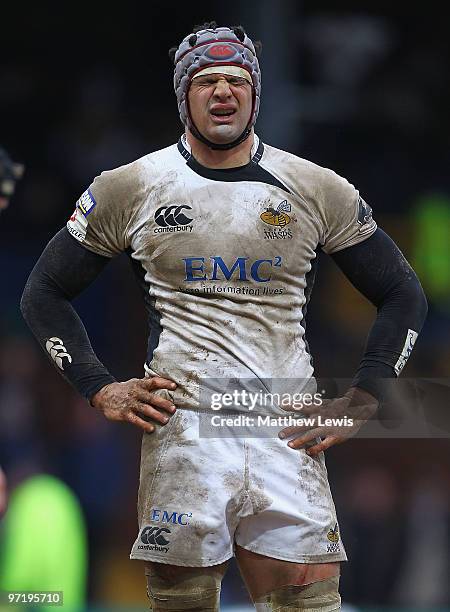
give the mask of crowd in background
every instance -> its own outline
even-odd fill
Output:
[[[90,602],[146,604],[141,563],[127,560],[137,530],[135,504],[138,481],[140,433],[130,426],[108,422],[70,388],[47,361],[25,326],[17,306],[26,278],[47,241],[68,220],[76,200],[97,174],[173,143],[182,131],[171,86],[171,68],[166,51],[195,24],[214,17],[219,23],[242,22],[253,37],[262,39],[262,109],[257,131],[261,139],[334,170],[354,183],[374,211],[375,220],[395,239],[418,272],[429,301],[429,316],[404,377],[449,380],[450,360],[450,234],[449,63],[443,27],[436,15],[377,11],[343,2],[337,13],[324,2],[257,3],[268,15],[237,6],[198,8],[194,14],[185,9],[175,27],[167,7],[148,8],[141,15],[131,3],[129,14],[93,12],[88,23],[75,10],[67,22],[53,13],[44,23],[35,6],[22,26],[20,48],[10,32],[12,53],[0,60],[0,142],[27,170],[11,207],[0,215],[0,459],[11,489],[38,471],[53,474],[69,485],[82,504],[88,533],[90,570],[87,590]],[[357,439],[327,452],[327,465],[350,563],[343,567],[342,599],[357,605],[443,605],[449,601],[450,537],[450,467],[447,417],[438,438]],[[99,280],[75,301],[98,355],[119,380],[143,375],[148,323],[125,255],[110,264]],[[354,290],[326,257],[322,255],[317,282],[308,313],[307,335],[319,377],[352,378],[375,310]],[[224,603],[247,601],[234,565],[224,585]],[[288,69],[273,64],[273,58],[289,58]]]

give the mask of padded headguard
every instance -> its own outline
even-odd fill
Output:
[[[259,112],[261,88],[261,75],[255,48],[252,41],[241,28],[215,27],[217,28],[206,29],[190,34],[183,39],[175,54],[174,87],[181,121],[186,126],[198,137],[198,133],[189,116],[188,107],[186,98],[192,78],[198,71],[211,66],[232,65],[245,69],[250,74],[253,86],[253,106],[252,113],[249,123],[244,132],[236,141],[227,145],[218,145],[214,148],[230,148],[243,141],[249,134],[256,121]],[[201,140],[206,141],[202,136]]]

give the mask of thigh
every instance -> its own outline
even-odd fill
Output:
[[[233,535],[239,518],[230,510],[237,505],[231,501],[238,495],[242,485],[244,455],[241,441],[232,439],[212,439],[199,437],[199,414],[192,411],[178,410],[167,426],[156,428],[155,433],[143,437],[138,509],[139,523],[139,532],[132,549],[131,558],[152,562],[190,567],[207,567],[222,563],[233,556]]]
[[[175,584],[181,580],[185,580],[193,576],[211,575],[220,578],[221,581],[224,576],[228,565],[228,561],[217,565],[202,567],[190,567],[152,562],[144,562],[145,574],[148,577],[158,578],[169,584]]]
[[[190,610],[214,612],[219,609],[221,583],[227,567],[227,562],[212,566],[204,567],[190,567],[152,562],[145,562],[145,570],[148,595],[154,612],[166,610]]]
[[[323,564],[343,561],[347,559],[341,536],[335,509],[330,489],[323,455],[313,458],[308,456],[304,449],[294,450],[287,447],[285,442],[278,439],[255,439],[248,440],[247,483],[247,493],[251,509],[240,521],[235,533],[235,543],[247,550],[263,556],[299,564]]]
[[[340,562],[322,563],[296,563],[273,558],[251,552],[239,546],[236,546],[235,553],[239,568],[253,601],[266,594],[287,585],[301,585],[308,584],[339,575],[340,571]]]

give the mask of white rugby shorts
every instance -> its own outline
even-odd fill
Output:
[[[201,567],[219,564],[232,557],[235,543],[250,551],[278,559],[301,563],[317,563],[342,561],[347,559],[341,539],[334,505],[329,486],[323,452],[318,458],[311,458],[302,450],[292,450],[280,438],[249,438],[229,437],[208,438],[199,436],[199,412],[179,409],[166,426],[157,426],[153,434],[143,434],[138,510],[139,532],[129,558],[183,566]]]

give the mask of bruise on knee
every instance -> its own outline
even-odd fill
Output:
[[[256,601],[255,605],[257,612],[291,612],[304,610],[311,612],[333,612],[341,609],[341,601],[338,590],[339,582],[339,576],[335,576],[324,580],[317,581],[306,585],[287,585],[274,590]]]
[[[217,612],[219,608],[221,582],[226,568],[226,564],[202,568],[191,568],[153,563],[147,563],[145,570],[148,594],[152,612],[184,610],[188,610],[200,612]]]

